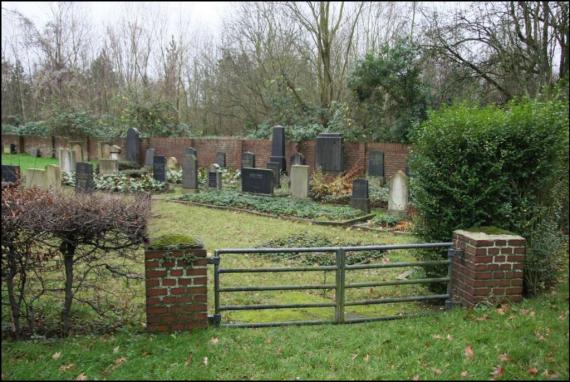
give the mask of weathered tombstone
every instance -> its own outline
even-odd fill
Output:
[[[241,163],[241,167],[243,168],[247,167],[248,168],[254,168],[256,167],[255,160],[255,154],[251,152],[246,152],[242,153]]]
[[[290,158],[291,164],[292,165],[306,165],[306,161],[304,155],[298,152],[297,152]]]
[[[9,165],[2,165],[1,172],[1,180],[4,184],[4,182],[15,183],[19,182],[20,178],[20,168],[19,166]]]
[[[290,181],[291,185],[290,187],[291,195],[298,198],[308,198],[309,186],[309,166],[303,165],[292,165],[291,170]]]
[[[6,154],[12,154],[11,147],[11,145],[9,144],[4,144],[3,147],[3,153]]]
[[[245,192],[265,194],[273,194],[274,178],[274,174],[272,170],[268,169],[258,169],[254,168],[244,167],[241,172],[242,186],[242,191]]]
[[[214,189],[218,189],[218,190],[222,189],[222,185],[221,172],[219,171],[219,167],[215,164],[211,166],[210,167],[208,173],[208,187]]]
[[[154,148],[150,148],[146,150],[145,155],[145,167],[152,168],[153,166],[155,153],[155,149]]]
[[[178,167],[178,162],[176,158],[174,157],[168,157],[167,160],[167,168],[170,170],[176,170]]]
[[[368,176],[373,177],[381,177],[380,183],[383,184],[384,174],[384,152],[376,150],[368,152]]]
[[[75,156],[70,149],[64,148],[60,148],[58,151],[59,166],[61,171],[70,174],[76,170],[76,165]]]
[[[166,182],[166,157],[164,156],[160,156],[156,155],[154,156],[153,167],[153,178],[158,181],[162,182]]]
[[[41,157],[41,150],[38,148],[32,148],[31,152],[31,156],[34,157]]]
[[[285,171],[287,167],[286,168],[285,147],[285,131],[284,127],[280,126],[274,126],[272,133],[272,150],[270,158],[270,162],[278,163],[280,167],[280,171]]]
[[[139,131],[135,128],[129,128],[127,132],[127,160],[137,163],[140,163],[141,157],[141,142],[140,135]]]
[[[219,165],[220,167],[225,168],[226,166],[226,153],[224,152],[217,152],[216,154],[216,158],[215,163]]]
[[[198,189],[198,165],[197,158],[194,151],[190,151],[187,149],[183,158],[182,167],[182,184],[183,188],[192,189]]]
[[[280,163],[269,161],[266,167],[274,172],[274,185],[276,188],[280,188],[281,167]]]
[[[185,155],[189,155],[193,154],[197,159],[197,150],[195,148],[191,147],[187,147],[184,152]]]
[[[392,178],[390,182],[389,192],[388,211],[394,211],[399,212],[407,210],[408,200],[408,191],[407,176],[403,171],[399,170]]]
[[[72,150],[74,154],[76,163],[77,162],[82,162],[84,159],[83,151],[82,146],[78,143],[72,145]]]
[[[79,192],[91,192],[94,190],[95,186],[93,178],[93,165],[89,163],[85,162],[78,162],[76,165],[76,184],[75,189],[76,193]]]
[[[368,213],[370,212],[369,187],[368,180],[364,179],[357,179],[353,181],[353,186],[351,200],[351,207],[362,210],[363,212]]]
[[[104,159],[106,160],[110,158],[110,152],[111,144],[107,142],[98,142],[97,145],[97,158],[100,160]]]
[[[338,133],[320,133],[316,139],[316,168],[326,172],[331,172],[338,173],[344,171],[343,162],[342,134]]]
[[[13,154],[17,154],[17,151],[16,144],[10,144],[10,153]]]
[[[108,159],[106,160],[99,160],[99,171],[100,175],[114,175],[119,173],[119,165],[117,160]]]
[[[61,173],[59,166],[55,165],[47,165],[45,168],[46,187],[57,191],[61,190],[62,186]]]
[[[25,187],[29,188],[32,187],[38,187],[42,189],[47,189],[46,182],[46,177],[45,170],[43,169],[28,168],[25,173]]]
[[[118,160],[120,159],[121,147],[117,145],[112,145],[110,148],[110,152],[109,159]]]

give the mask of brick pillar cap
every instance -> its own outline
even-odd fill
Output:
[[[481,240],[487,240],[491,241],[498,240],[526,240],[522,236],[514,234],[489,234],[482,232],[471,231],[461,230],[456,230],[452,233],[455,235],[460,235],[470,239],[478,241]]]

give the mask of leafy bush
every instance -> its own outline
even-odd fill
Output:
[[[219,206],[225,206],[243,208],[280,216],[291,216],[303,218],[322,220],[343,220],[355,218],[361,216],[362,211],[348,207],[321,205],[312,201],[295,199],[283,197],[257,196],[242,194],[236,191],[230,190],[205,192],[194,194],[185,194],[180,199]]]
[[[346,176],[335,176],[325,175],[322,171],[318,170],[313,173],[310,182],[310,191],[309,195],[313,200],[320,201],[345,201],[343,202],[349,201],[352,190],[352,179]]]
[[[380,225],[386,227],[392,227],[394,226],[402,220],[401,218],[394,215],[386,214],[377,214],[372,220],[373,224]]]
[[[133,161],[122,160],[118,162],[118,167],[119,171],[126,170],[140,169],[141,167],[142,166],[138,163]]]
[[[302,233],[298,234],[293,234],[280,238],[261,243],[258,247],[270,247],[274,248],[287,247],[326,247],[349,246],[357,246],[364,245],[362,242],[356,241],[347,242],[342,240],[332,240],[323,235]],[[330,252],[298,253],[292,253],[281,253],[261,254],[272,259],[297,261],[304,264],[325,266],[328,265],[335,265],[336,261],[335,254]],[[372,260],[382,258],[385,252],[375,251],[361,251],[357,252],[347,252],[345,263],[349,265],[360,263],[368,263]]]
[[[46,137],[51,135],[52,131],[50,127],[46,122],[40,121],[34,122],[28,122],[24,124],[17,125],[7,124],[2,124],[2,134],[23,135],[35,136],[39,136]]]
[[[412,153],[410,165],[414,175],[411,181],[417,212],[416,231],[425,241],[448,241],[455,229],[477,226],[497,226],[520,234],[528,240],[528,258],[539,256],[542,251],[536,239],[544,228],[540,223],[548,215],[557,214],[559,196],[556,192],[561,181],[566,183],[568,174],[564,172],[564,162],[568,156],[568,104],[557,101],[543,102],[519,100],[510,103],[503,109],[493,106],[482,108],[460,105],[447,108],[430,114],[429,119],[414,131]],[[537,291],[536,279],[525,279],[526,291]],[[531,268],[539,262],[533,262],[525,274],[540,275],[541,271]]]
[[[166,184],[156,180],[148,173],[141,174],[140,176],[134,177],[122,173],[117,175],[104,175],[94,174],[94,182],[96,190],[104,191],[128,193],[143,192],[150,192],[154,191],[159,192],[166,190]],[[67,172],[62,172],[62,184],[65,185],[75,187],[75,175],[74,171],[70,176]],[[138,170],[128,170],[131,171],[140,171]]]

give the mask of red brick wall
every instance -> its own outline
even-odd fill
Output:
[[[409,154],[409,146],[407,145],[395,143],[366,143],[367,148],[365,160],[367,165],[368,159],[368,152],[374,150],[379,150],[384,152],[385,179],[390,179],[398,170],[405,171],[407,158]]]
[[[167,332],[208,327],[207,306],[207,267],[206,250],[196,249],[176,251],[162,250],[145,250],[145,276],[146,298],[147,330],[154,332]],[[189,260],[184,256],[192,256],[195,258]]]
[[[494,302],[503,302],[507,301],[518,302],[522,300],[523,284],[523,275],[525,248],[525,239],[515,235],[487,235],[483,233],[458,230],[453,233],[454,248],[464,250],[464,256],[454,256],[452,262],[452,298],[453,302],[469,307],[485,300],[490,300]]]

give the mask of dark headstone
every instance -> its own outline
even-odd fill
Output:
[[[19,181],[20,179],[20,168],[19,166],[7,165],[2,165],[1,172],[1,181],[4,182],[8,182],[15,183]]]
[[[320,133],[316,139],[316,169],[320,168],[322,171],[337,172],[342,172],[344,168],[343,165],[343,158],[342,135],[338,133]]]
[[[368,175],[371,176],[384,177],[384,152],[375,150],[368,152]]]
[[[242,169],[246,167],[250,168],[254,168],[256,167],[255,160],[255,154],[251,152],[246,152],[242,153],[241,164]]]
[[[153,178],[158,181],[162,182],[166,182],[166,157],[164,156],[160,156],[156,155],[154,156],[153,165]]]
[[[75,188],[76,192],[91,192],[94,190],[95,186],[93,178],[93,165],[89,163],[83,162],[76,162],[76,186]]]
[[[220,190],[222,187],[221,173],[218,169],[214,168],[210,168],[208,172],[208,187],[211,188]]]
[[[242,184],[242,191],[245,192],[265,194],[273,194],[274,182],[274,174],[272,170],[268,169],[260,169],[244,167],[241,172]]]
[[[135,128],[129,128],[127,132],[127,160],[133,162],[140,163],[141,157],[141,141],[139,131]]]
[[[281,168],[280,163],[269,161],[267,164],[267,169],[269,169],[273,171],[274,177],[274,185],[276,188],[280,188],[280,182]]]
[[[198,188],[198,165],[197,158],[195,154],[196,151],[189,151],[187,149],[183,158],[182,167],[183,171],[182,178],[182,182],[183,188],[196,189]]]
[[[197,159],[197,151],[196,149],[192,147],[185,148],[184,155],[189,155],[193,154]]]
[[[291,165],[306,165],[306,161],[304,155],[298,152],[296,152],[290,159]]]
[[[41,152],[39,148],[33,148],[31,151],[31,156],[34,157],[41,157]]]
[[[146,150],[145,157],[145,167],[147,167],[152,168],[154,163],[155,150],[154,148],[150,148]]]
[[[217,152],[216,154],[216,158],[215,163],[217,163],[220,167],[225,168],[226,166],[226,153],[224,152]]]
[[[368,213],[370,212],[369,187],[368,180],[362,179],[357,179],[353,181],[353,186],[351,200],[351,207],[362,210],[363,212]]]
[[[12,144],[14,143],[10,144],[10,153],[13,154],[17,154],[17,148],[16,144]]]
[[[280,166],[280,170],[286,170],[285,145],[285,127],[280,126],[273,127],[272,142],[272,150],[270,158],[270,161],[278,163]]]

